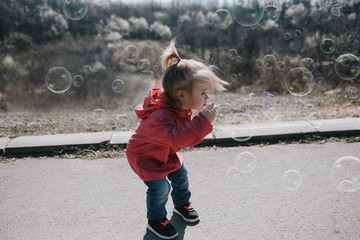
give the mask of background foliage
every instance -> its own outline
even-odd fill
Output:
[[[284,2],[278,5],[281,11],[280,20],[274,24],[263,21],[253,27],[243,27],[235,22],[228,28],[223,30],[215,28],[211,21],[214,11],[220,8],[231,10],[231,6],[221,6],[214,1],[199,4],[174,1],[167,5],[159,4],[154,2],[128,5],[120,3],[104,2],[100,3],[88,2],[89,9],[85,17],[78,21],[67,19],[63,13],[63,1],[55,0],[0,0],[0,108],[5,109],[14,106],[45,108],[74,103],[75,100],[100,104],[118,103],[111,100],[115,98],[132,105],[133,95],[144,91],[153,85],[151,78],[137,70],[137,61],[146,58],[152,63],[154,75],[158,80],[162,77],[158,58],[162,50],[168,43],[171,38],[177,37],[181,58],[194,58],[218,66],[221,71],[222,78],[230,82],[229,91],[236,92],[243,86],[250,86],[261,91],[268,91],[278,94],[288,94],[284,85],[284,78],[290,69],[297,66],[302,58],[309,57],[315,60],[316,64],[315,78],[324,77],[328,83],[325,88],[310,94],[315,94],[347,84],[335,75],[334,68],[334,60],[343,53],[360,54],[360,2],[352,1],[343,3],[344,9],[340,17],[333,16],[330,12],[330,4],[303,0]],[[64,66],[74,75],[81,74],[85,77],[85,84],[80,88],[73,87],[65,94],[53,94],[45,86],[44,79],[48,70],[55,66]],[[256,59],[261,59],[267,54],[273,54],[278,59],[286,62],[285,70],[257,68],[255,64]],[[123,48],[129,44],[134,44],[140,49],[140,55],[136,62],[127,61],[123,56]],[[330,55],[325,55],[320,51],[319,44],[323,38],[332,38],[336,44],[336,51]],[[123,95],[115,94],[111,88],[111,82],[117,78],[125,79],[127,90]],[[240,57],[237,61],[229,58],[226,53],[231,49],[236,49]],[[91,65],[94,72],[90,75],[83,74],[82,70],[85,65]],[[287,31],[294,36],[289,40],[285,40],[284,35]],[[296,29],[302,32],[301,37],[294,37]],[[230,76],[235,73],[238,78],[232,81]],[[360,80],[356,80],[350,84],[358,85]]]

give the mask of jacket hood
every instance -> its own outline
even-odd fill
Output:
[[[190,113],[190,118],[191,116],[191,109],[187,109],[185,110],[180,108],[170,101],[166,95],[165,94],[162,88],[154,88],[147,94],[145,98],[143,103],[138,105],[135,107],[135,111],[137,115],[140,119],[143,119],[149,114],[155,110],[162,108],[166,108],[177,114],[181,116],[187,117]]]

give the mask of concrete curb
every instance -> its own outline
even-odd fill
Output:
[[[310,135],[315,134],[319,136],[360,136],[360,118],[347,118],[345,119],[334,119],[328,120],[283,122],[267,123],[255,124],[251,126],[255,129],[249,133],[249,126],[244,127],[239,125],[223,126],[214,126],[213,132],[206,137],[198,146],[200,147],[217,145],[222,146],[247,145],[252,143],[267,142],[275,142],[301,138],[305,135]],[[99,147],[104,144],[117,145],[122,147],[126,147],[127,143],[133,132],[127,131],[125,132],[103,132],[51,135],[29,136],[23,136],[12,139],[6,138],[0,138],[0,151],[1,155],[17,157],[27,155],[33,156],[36,155],[54,155],[65,149],[78,148],[84,148],[92,146]],[[228,133],[234,130],[238,133],[237,137],[241,141],[235,141]]]

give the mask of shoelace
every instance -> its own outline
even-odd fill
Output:
[[[169,225],[169,221],[167,219],[163,222],[160,222],[160,223],[164,228],[168,223]]]

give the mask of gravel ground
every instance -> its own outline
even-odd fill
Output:
[[[278,96],[274,97],[264,96],[259,97],[248,95],[242,95],[230,93],[222,93],[211,96],[211,101],[219,105],[219,112],[218,117],[214,120],[214,125],[218,125],[239,124],[239,115],[244,113],[252,117],[255,123],[274,121],[285,121],[340,118],[353,117],[359,117],[360,113],[360,108],[359,103],[347,101],[332,101],[333,97],[331,96],[307,98],[298,98],[290,96]],[[6,137],[13,138],[26,135],[36,135],[59,134],[86,132],[113,131],[130,131],[135,129],[139,122],[134,112],[134,106],[119,106],[115,109],[103,109],[106,114],[106,118],[98,114],[94,117],[94,110],[66,108],[44,111],[22,111],[13,109],[6,112],[0,112],[0,137]],[[140,97],[138,103],[142,101]],[[198,114],[195,110],[194,114]]]
[[[214,125],[218,125],[239,124],[239,115],[244,113],[250,116],[256,123],[274,121],[294,121],[294,120],[343,118],[350,117],[359,117],[360,113],[360,107],[356,103],[333,101],[331,96],[314,98],[297,98],[289,96],[263,97],[257,97],[249,95],[245,96],[231,93],[222,93],[211,96],[211,100],[220,106],[218,117],[214,120]],[[6,137],[13,138],[26,135],[41,135],[70,133],[89,132],[112,131],[130,131],[135,129],[139,122],[134,112],[135,103],[134,106],[119,106],[115,109],[102,109],[106,112],[106,117],[99,116],[95,122],[92,110],[67,107],[44,111],[28,111],[12,109],[6,112],[0,112],[0,137]],[[139,99],[139,103],[143,100]]]

